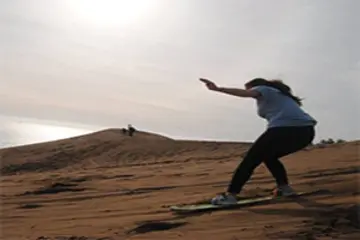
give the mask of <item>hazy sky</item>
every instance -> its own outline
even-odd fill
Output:
[[[88,124],[104,127],[122,127],[129,123],[140,129],[164,134],[172,137],[227,140],[253,140],[266,128],[266,122],[257,116],[255,100],[238,98],[208,91],[198,80],[199,76],[215,80],[220,86],[242,87],[245,82],[255,77],[281,78],[293,88],[294,92],[304,98],[304,109],[318,120],[317,139],[332,137],[352,140],[360,138],[360,46],[360,0],[149,0],[107,1],[45,0],[0,0],[0,53],[2,57],[0,76],[0,114]]]

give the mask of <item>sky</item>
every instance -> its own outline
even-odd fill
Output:
[[[4,115],[92,125],[100,128],[123,127],[130,123],[140,130],[154,132],[177,138],[246,141],[252,141],[266,129],[266,121],[256,116],[256,105],[254,100],[234,97],[209,91],[197,80],[201,77],[211,79],[221,86],[243,88],[244,83],[255,77],[280,78],[293,89],[294,94],[304,98],[304,110],[318,120],[316,139],[330,138],[351,140],[360,139],[360,46],[360,16],[358,12],[360,1],[356,0],[271,0],[120,0],[116,1],[96,0],[0,0],[0,53],[2,57],[0,76],[0,114]]]

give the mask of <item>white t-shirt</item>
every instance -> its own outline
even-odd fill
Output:
[[[259,116],[267,120],[268,124],[268,128],[276,127],[291,126],[313,126],[317,124],[317,121],[308,114],[302,110],[302,108],[291,98],[281,93],[278,89],[267,86],[257,86],[250,89],[260,92],[261,96],[257,100],[257,112]]]

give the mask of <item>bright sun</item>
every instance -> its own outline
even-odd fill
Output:
[[[129,25],[139,21],[151,12],[154,8],[156,4],[157,0],[72,0],[68,2],[68,6],[70,10],[77,19],[82,22],[86,24],[102,27],[107,27],[123,25]]]

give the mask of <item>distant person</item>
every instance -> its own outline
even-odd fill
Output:
[[[128,130],[124,128],[122,128],[122,133],[125,135],[127,135]]]
[[[236,204],[236,195],[240,193],[245,183],[249,180],[255,169],[263,162],[276,181],[277,187],[274,191],[274,196],[288,196],[296,194],[294,190],[289,185],[287,174],[284,165],[280,162],[279,158],[301,150],[313,142],[315,134],[315,127],[317,121],[301,109],[301,99],[293,95],[290,87],[278,80],[268,80],[261,78],[256,78],[246,83],[244,89],[229,88],[219,87],[211,81],[200,77],[200,81],[204,82],[209,90],[223,93],[239,97],[250,98],[254,98],[257,103],[257,112],[259,116],[267,120],[267,129],[252,145],[235,171],[226,192],[217,196],[212,199],[212,203],[218,205]]]
[[[128,132],[129,136],[131,136],[132,137],[136,130],[131,124],[128,124]]]

